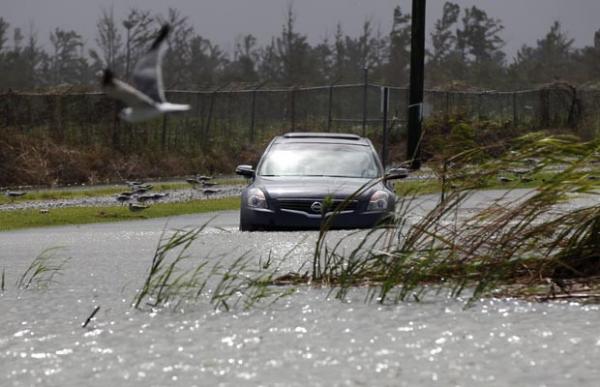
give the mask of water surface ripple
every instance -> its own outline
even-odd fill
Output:
[[[273,305],[261,305],[248,311],[217,312],[205,302],[189,306],[184,312],[132,310],[132,299],[142,282],[165,221],[153,221],[56,228],[0,233],[0,269],[5,267],[6,289],[0,296],[0,386],[85,386],[128,385],[151,386],[179,385],[186,386],[411,386],[418,385],[477,386],[481,385],[596,386],[600,377],[600,352],[599,307],[566,302],[541,304],[515,300],[484,300],[465,310],[463,301],[436,296],[425,302],[383,306],[364,303],[365,290],[353,290],[347,302],[327,298],[327,290],[305,288]],[[257,257],[269,253],[280,258],[296,245],[296,250],[285,262],[292,270],[311,254],[316,233],[239,233],[228,222],[204,231],[191,253],[218,256],[228,252],[257,251]],[[46,290],[18,290],[13,283],[42,249],[55,246],[65,246],[64,253],[71,257],[62,275]],[[102,308],[86,329],[81,326],[96,305]],[[194,217],[180,217],[169,224],[176,228],[194,221]]]

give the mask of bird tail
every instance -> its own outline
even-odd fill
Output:
[[[170,31],[171,27],[170,28],[169,24],[164,24],[159,31],[158,35],[154,41],[152,45],[150,51],[158,49],[163,40],[165,39]]]

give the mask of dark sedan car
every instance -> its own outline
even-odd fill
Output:
[[[394,211],[396,197],[387,180],[406,177],[406,170],[400,168],[391,170],[384,175],[382,164],[370,140],[351,134],[323,133],[289,133],[273,139],[262,156],[255,171],[250,165],[239,165],[235,172],[253,180],[242,192],[240,216],[240,231],[283,229],[319,229],[324,219],[328,221],[331,228],[365,228],[374,226],[384,217]]]

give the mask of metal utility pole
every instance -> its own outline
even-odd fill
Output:
[[[332,119],[333,101],[333,91],[334,87],[332,83],[329,87],[328,102],[328,112],[327,131],[331,132]]]
[[[422,133],[423,98],[424,92],[424,69],[425,47],[425,26],[426,0],[412,0],[411,53],[410,78],[410,84],[408,114],[407,158],[411,161],[411,169],[419,169],[421,165],[421,154],[420,149]]]
[[[254,143],[255,133],[255,124],[256,110],[256,106],[257,88],[256,88],[252,91],[251,98],[251,112],[250,133],[250,143]]]
[[[365,137],[366,135],[366,126],[368,113],[367,111],[368,107],[367,103],[368,93],[368,68],[365,66],[363,69],[363,106],[362,129],[362,136]]]
[[[388,155],[388,141],[389,137],[388,124],[389,97],[389,87],[382,87],[382,116],[383,127],[382,136],[382,153],[381,157],[384,168],[387,167]]]

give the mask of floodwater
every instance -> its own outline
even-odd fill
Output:
[[[0,386],[166,386],[404,386],[427,385],[453,386],[508,385],[547,386],[597,386],[600,379],[600,307],[567,302],[542,304],[516,300],[482,300],[466,310],[464,300],[452,300],[438,294],[422,302],[406,302],[395,305],[365,304],[365,290],[356,289],[345,303],[328,297],[327,289],[303,288],[271,305],[260,304],[248,310],[215,311],[208,303],[187,304],[184,311],[160,310],[136,310],[130,306],[137,290],[141,287],[162,230],[205,223],[209,217],[196,215],[173,218],[166,226],[164,220],[39,229],[0,233],[0,270],[5,269],[5,290],[0,296]],[[190,250],[190,256],[214,257],[225,260],[250,250],[262,260],[270,253],[275,261],[294,249],[282,265],[282,271],[298,269],[312,254],[316,233],[239,233],[235,213],[223,213],[202,233]],[[49,247],[64,246],[60,253],[70,258],[60,276],[46,289],[18,290],[15,283],[36,255]],[[81,326],[97,305],[101,309],[85,329]],[[336,232],[334,236],[343,236],[349,232]]]

